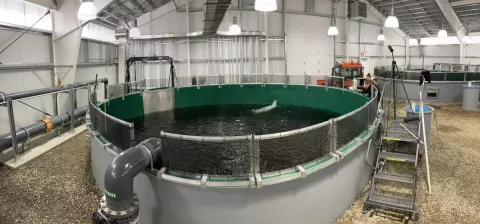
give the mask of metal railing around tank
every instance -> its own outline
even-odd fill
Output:
[[[457,68],[452,65],[451,69],[445,70],[436,70],[433,68],[439,68],[439,65],[435,66],[428,66],[424,68],[430,70],[431,81],[436,82],[459,82],[476,81],[480,81],[480,66],[473,65],[463,66],[461,68]],[[399,70],[397,78],[401,80],[413,80],[418,81],[421,69],[416,70],[415,68],[410,70]],[[390,79],[392,78],[391,71],[391,67],[376,67],[374,73],[376,77]]]
[[[223,161],[222,152],[229,148],[235,148],[235,162],[220,170],[211,170],[210,178],[221,177],[234,180],[247,180],[255,175],[276,176],[292,171],[299,171],[303,174],[307,166],[332,156],[343,156],[349,152],[339,152],[340,149],[345,148],[373,125],[377,118],[378,103],[379,94],[377,88],[372,88],[371,99],[363,106],[342,116],[314,125],[294,130],[271,134],[257,135],[253,134],[238,136],[197,136],[176,134],[162,131],[160,135],[166,147],[172,150],[166,150],[170,159],[185,159],[196,160],[190,155],[182,155],[182,149],[190,149],[198,153],[209,153],[215,163],[228,164],[228,161]],[[297,75],[286,76],[282,74],[260,75],[228,75],[216,76],[176,77],[176,88],[196,86],[200,88],[204,86],[216,85],[220,86],[233,84],[238,85],[258,84],[269,85],[301,85],[309,88],[323,84],[327,88],[334,88],[341,91],[348,92],[344,87],[344,77]],[[92,126],[105,138],[120,149],[126,149],[134,139],[133,123],[126,122],[113,117],[97,106],[93,93],[90,101]],[[122,84],[109,88],[109,97],[124,97],[129,94],[149,89],[168,88],[170,82],[166,80],[143,80],[132,83]],[[169,173],[189,179],[199,179],[202,175],[181,171],[183,167],[166,165]],[[292,151],[300,149],[306,152],[301,155],[290,155],[282,157],[281,153],[272,158],[267,158],[267,155],[273,155],[269,152],[281,148],[288,148]],[[197,161],[191,164],[199,167],[203,166],[208,167],[212,161]],[[112,93],[112,89],[119,89],[118,93]],[[271,163],[273,162],[282,162],[281,166]],[[118,136],[122,136],[120,142]],[[111,129],[115,130],[113,135]],[[233,158],[224,158],[228,160]]]
[[[120,149],[126,149],[132,146],[134,142],[135,138],[134,129],[134,123],[125,121],[115,117],[107,113],[107,103],[101,103],[97,102],[97,92],[95,91],[90,94],[88,102],[89,106],[89,121],[87,118],[87,125],[92,125],[95,131],[100,134],[111,143],[116,147]]]

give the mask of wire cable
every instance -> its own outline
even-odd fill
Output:
[[[49,14],[50,14],[50,10],[47,10],[47,12],[31,26],[26,30],[19,36],[13,41],[8,45],[1,51],[0,50],[0,55],[4,52],[19,39],[31,29],[41,20],[46,16]]]

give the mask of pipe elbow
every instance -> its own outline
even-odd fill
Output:
[[[107,167],[104,178],[105,188],[105,194],[107,201],[107,205],[113,210],[120,211],[130,207],[133,202],[134,191],[133,190],[133,181],[135,176],[136,176],[151,164],[161,157],[160,151],[162,151],[161,140],[156,138],[151,138],[117,155]]]

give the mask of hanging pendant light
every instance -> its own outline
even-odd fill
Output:
[[[240,35],[241,33],[241,28],[238,24],[237,22],[237,18],[235,15],[233,18],[233,23],[230,25],[229,32],[230,35]]]
[[[328,36],[335,36],[339,34],[339,32],[336,26],[331,26],[330,28],[329,26],[328,32]]]
[[[379,41],[385,41],[385,36],[382,32],[381,35],[380,33],[377,39]]]
[[[443,29],[439,31],[438,34],[438,38],[446,38],[448,35],[446,30],[444,29]]]
[[[134,37],[132,38],[140,37],[141,35],[141,33],[137,26],[137,21],[136,19],[133,21],[133,25],[129,32],[129,36],[130,38]]]
[[[383,33],[383,29],[381,26],[381,31],[378,37],[377,38],[378,41],[385,41],[385,35]],[[381,11],[382,16],[383,14],[383,6],[382,4]]]
[[[385,27],[390,28],[398,28],[399,26],[399,22],[397,18],[394,14],[394,7],[393,0],[392,1],[391,14],[388,16],[385,22]]]
[[[277,10],[277,4],[276,0],[255,0],[255,10],[260,11],[268,12]]]
[[[84,22],[98,18],[97,17],[96,12],[96,8],[92,1],[94,0],[83,0],[82,4],[81,4],[77,14],[78,21],[79,20],[83,22]]]
[[[327,33],[328,36],[335,36],[339,34],[339,32],[337,28],[335,23],[336,23],[335,17],[336,9],[336,3],[334,3],[335,5],[334,4],[332,8],[331,21],[331,25],[328,30]]]
[[[438,33],[438,38],[446,38],[448,36],[447,32],[444,28],[444,24],[445,16],[443,16],[442,21],[442,28]],[[444,2],[444,10],[445,8],[445,0]]]

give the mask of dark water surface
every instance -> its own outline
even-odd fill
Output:
[[[265,113],[254,114],[251,109],[257,109],[266,105],[223,105],[219,106],[211,106],[193,107],[145,115],[143,127],[136,129],[135,136],[138,143],[150,137],[159,137],[161,131],[179,134],[202,136],[233,136],[254,134],[259,135],[288,131],[309,126],[323,122],[340,115],[329,112],[311,108],[291,106],[279,106],[273,110]],[[249,174],[248,141],[219,143],[195,142],[172,139],[164,139],[163,161],[154,164],[158,169],[164,166],[171,169],[193,173],[225,175]],[[260,164],[261,172],[268,172],[288,168],[311,161],[328,153],[327,138],[328,126],[311,132],[284,138],[260,141]]]

